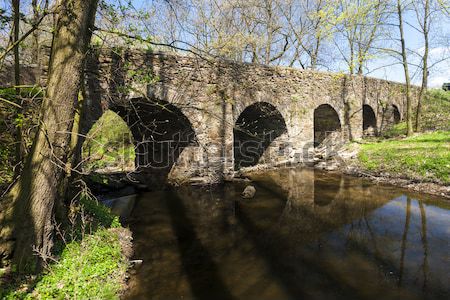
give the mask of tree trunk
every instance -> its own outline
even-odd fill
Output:
[[[33,51],[32,58],[32,63],[36,65],[37,74],[36,75],[37,82],[35,83],[39,84],[40,77],[41,73],[41,58],[40,51],[41,53],[40,44],[40,37],[39,30],[35,30],[33,33],[33,43],[32,47]],[[40,13],[38,5],[38,0],[32,0],[33,18],[33,24],[37,24],[39,21],[40,17]]]
[[[78,93],[80,86],[83,63],[90,41],[98,0],[70,0],[61,2],[61,8],[53,41],[47,92],[41,108],[41,122],[30,154],[27,160],[18,184],[14,186],[10,194],[12,208],[7,209],[12,220],[8,221],[8,216],[0,216],[0,221],[6,222],[11,230],[2,230],[0,237],[0,247],[7,241],[4,235],[12,231],[12,237],[15,241],[13,256],[13,261],[18,271],[35,271],[50,253],[52,247],[53,221],[55,202],[59,200],[59,191],[63,190],[60,185],[67,173],[67,162],[70,145],[71,134]],[[35,256],[36,252],[40,253],[39,257]]]
[[[420,128],[420,120],[421,110],[423,99],[427,97],[428,77],[428,67],[429,45],[429,35],[428,37],[429,29],[429,25],[428,21],[430,4],[429,0],[425,0],[424,15],[423,23],[422,28],[424,39],[424,50],[423,61],[422,78],[422,82],[420,91],[416,110],[416,114],[415,131],[418,132]]]
[[[400,259],[399,272],[398,285],[399,287],[403,284],[402,283],[404,272],[404,263],[407,245],[408,233],[410,225],[411,213],[411,200],[408,196],[407,198],[406,209],[405,219],[406,217],[405,223],[400,249]]]
[[[19,87],[21,83],[20,76],[20,44],[16,42],[19,40],[20,26],[20,0],[12,0],[13,14],[13,43],[17,43],[13,49],[14,57],[14,85],[16,86],[15,91],[17,99],[21,100],[21,92]],[[20,171],[20,167],[23,157],[22,127],[18,123],[16,127],[15,150],[15,167],[14,172],[15,177],[19,176]],[[16,119],[21,118],[22,111],[21,107],[17,109]],[[17,103],[21,106],[22,106],[22,103]]]
[[[12,0],[13,14],[13,43],[16,43],[19,39],[20,27],[20,0]],[[13,53],[14,51],[14,61],[15,81],[15,85],[18,86],[20,85],[20,61],[19,50],[20,46],[18,43],[14,48]],[[19,88],[16,88],[16,92],[17,90]]]
[[[401,43],[402,62],[405,76],[406,91],[407,111],[406,122],[407,120],[407,136],[411,136],[413,132],[412,127],[412,114],[411,93],[410,91],[411,87],[409,69],[407,59],[406,47],[405,42],[403,26],[403,9],[401,4],[401,0],[397,0],[397,7],[399,22],[400,39]]]

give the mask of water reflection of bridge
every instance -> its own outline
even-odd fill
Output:
[[[158,272],[160,286],[149,285],[151,295],[173,296],[172,290],[188,284],[190,291],[179,291],[179,295],[191,295],[200,299],[206,294],[227,296],[222,299],[240,298],[245,299],[278,299],[321,298],[346,299],[353,297],[378,300],[381,294],[386,298],[414,299],[416,294],[427,293],[434,295],[446,294],[444,255],[446,247],[441,240],[426,234],[434,229],[426,222],[426,212],[431,208],[401,195],[401,191],[390,187],[371,185],[360,179],[316,173],[312,170],[286,170],[266,173],[253,177],[258,182],[256,198],[249,200],[242,200],[239,195],[243,187],[239,185],[227,185],[222,189],[208,191],[184,187],[152,201],[141,201],[142,205],[150,206],[159,214],[145,222],[152,222],[151,231],[141,234],[144,238],[140,247],[139,229],[136,237],[137,252],[148,253],[148,247],[155,247],[171,258],[170,265],[162,259],[151,260],[151,272]],[[180,283],[169,290],[161,288],[166,283]],[[145,283],[139,284],[139,279],[134,283],[141,287],[150,284],[147,277]],[[160,242],[156,234],[162,232],[165,238]],[[138,215],[144,213],[145,209],[141,207],[136,209]],[[423,237],[415,241],[416,236]]]

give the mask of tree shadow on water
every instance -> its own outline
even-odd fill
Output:
[[[186,213],[186,209],[180,198],[176,196],[174,192],[170,192],[170,197],[168,197],[166,202],[171,218],[172,226],[177,238],[182,264],[190,285],[193,294],[196,299],[233,299],[232,295],[221,279],[216,265],[209,253],[198,237],[194,229],[194,225],[189,219]]]

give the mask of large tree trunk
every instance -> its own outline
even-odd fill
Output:
[[[30,154],[27,160],[18,183],[12,190],[10,194],[10,205],[5,215],[0,217],[3,222],[0,237],[0,256],[2,246],[13,239],[13,262],[16,266],[18,271],[33,271],[40,266],[41,259],[50,254],[53,243],[52,239],[55,202],[59,200],[59,191],[64,190],[60,185],[67,173],[67,156],[69,152],[72,128],[78,93],[80,86],[83,63],[90,41],[98,0],[67,0],[61,2],[61,10],[59,15],[53,43],[47,92],[42,106],[40,127],[38,131]],[[36,252],[40,253],[40,258],[36,257]]]
[[[397,9],[399,21],[399,25],[398,25],[400,33],[401,48],[402,58],[402,62],[405,76],[406,90],[407,114],[406,118],[407,126],[407,136],[411,136],[413,132],[412,123],[412,114],[411,91],[411,85],[409,72],[409,68],[407,58],[406,48],[405,41],[403,25],[403,8],[401,2],[401,0],[397,0]]]
[[[21,98],[20,85],[21,84],[20,79],[20,44],[18,43],[20,30],[20,0],[12,0],[13,14],[13,43],[16,44],[13,51],[14,55],[14,81],[17,100]],[[23,153],[22,130],[21,126],[17,126],[16,130],[15,163],[15,178],[19,175],[20,170],[20,166],[23,158]],[[20,118],[22,113],[22,109],[18,107],[17,111],[16,118]],[[24,103],[19,103],[21,107]]]

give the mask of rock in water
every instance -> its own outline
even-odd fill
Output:
[[[246,187],[242,193],[242,197],[246,199],[249,199],[254,197],[256,192],[256,188],[254,186],[250,185]]]

